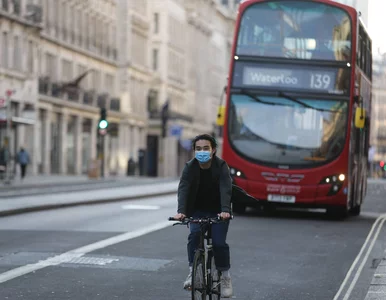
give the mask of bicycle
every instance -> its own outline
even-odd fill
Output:
[[[199,245],[195,252],[192,269],[192,285],[191,283],[192,300],[206,300],[208,295],[209,300],[215,299],[219,300],[221,297],[221,272],[217,271],[215,267],[212,240],[212,224],[224,222],[220,217],[210,218],[185,218],[182,220],[177,220],[170,216],[169,221],[177,221],[179,222],[172,225],[188,225],[192,223],[200,224],[200,240]],[[204,244],[206,239],[206,245]]]

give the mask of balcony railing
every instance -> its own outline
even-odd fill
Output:
[[[21,0],[1,0],[0,4],[0,13],[2,14],[6,13],[6,15],[15,21],[24,25],[24,26],[35,27],[42,30],[42,5],[28,4],[25,7],[26,13],[22,16],[22,4]],[[11,7],[10,3],[14,4]]]
[[[99,94],[94,90],[84,90],[80,88],[75,88],[71,87],[62,89],[62,84],[55,82],[51,82],[48,76],[39,78],[39,94],[45,95],[73,102],[90,106],[99,107],[105,107],[113,111],[120,112],[120,98],[113,98],[107,93],[103,93]]]
[[[185,114],[180,113],[173,111],[169,111],[168,115],[168,119],[171,120],[182,120],[191,123],[193,122],[193,117],[190,116]],[[161,119],[161,113],[162,112],[153,110],[154,111],[148,111],[148,115],[150,119],[155,119],[153,120],[160,119]]]

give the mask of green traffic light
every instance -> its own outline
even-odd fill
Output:
[[[105,120],[101,120],[99,123],[99,128],[102,129],[106,129],[108,126],[108,122]]]

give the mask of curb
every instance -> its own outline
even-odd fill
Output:
[[[25,184],[11,185],[13,184],[7,185],[0,185],[0,192],[15,191],[13,190],[22,189],[26,189],[43,188],[47,188],[59,186],[75,186],[91,184],[95,184],[107,182],[109,183],[118,181],[115,179],[105,179],[103,180],[99,179],[95,179],[97,180],[71,181],[67,181],[63,183],[57,182],[42,184]]]
[[[99,199],[88,200],[77,202],[45,204],[28,207],[0,211],[0,217],[8,216],[40,211],[48,210],[52,210],[62,208],[79,206],[84,205],[93,205],[97,204],[117,202],[144,198],[162,196],[175,194],[178,192],[175,190],[171,191],[167,191],[155,193],[147,194],[132,196],[119,197]]]

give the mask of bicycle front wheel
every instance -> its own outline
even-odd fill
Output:
[[[192,271],[192,300],[205,300],[206,298],[206,285],[205,258],[204,253],[198,250],[195,254],[194,259]]]
[[[207,266],[208,268],[210,267],[211,269],[211,280],[210,284],[212,289],[211,291],[212,295],[212,299],[216,300],[220,300],[221,296],[221,272],[220,272],[216,269],[214,257],[212,257],[211,262],[211,266]]]

